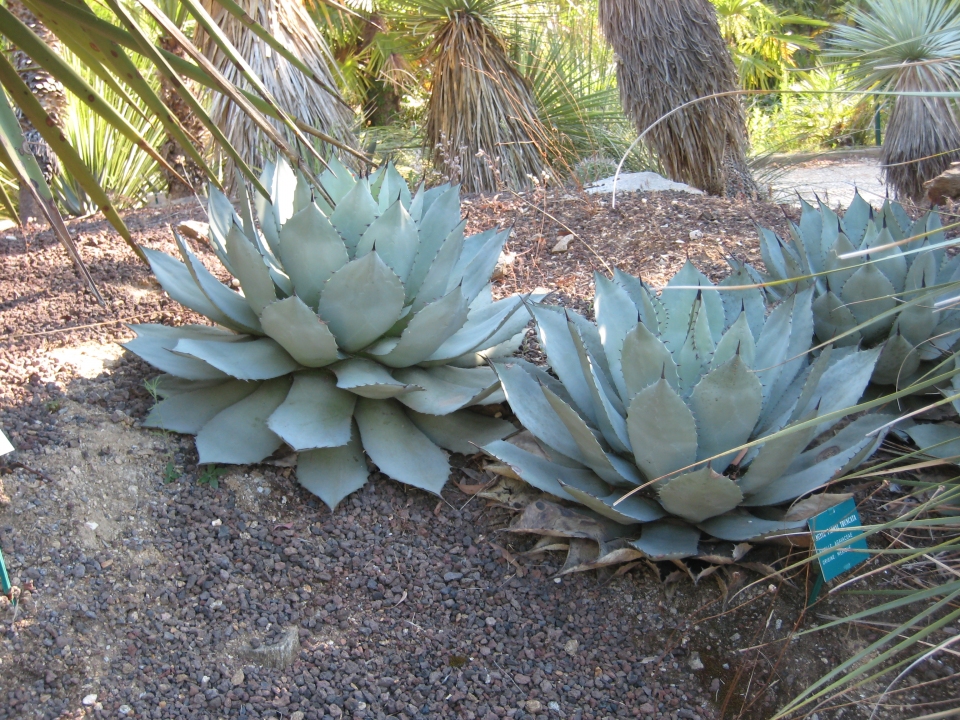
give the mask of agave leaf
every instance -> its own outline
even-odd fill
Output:
[[[742,313],[746,313],[746,319],[754,341],[759,338],[766,320],[766,309],[762,290],[758,288],[739,290],[726,290],[719,292],[725,312],[725,328],[733,325]],[[736,271],[719,283],[720,287],[743,285],[749,285],[756,282],[746,266],[740,265]]]
[[[228,375],[199,359],[175,354],[171,352],[181,339],[190,337],[228,340],[238,338],[234,333],[214,327],[189,325],[174,328],[153,324],[142,324],[130,326],[138,336],[124,344],[124,348],[136,354],[163,372],[188,380],[226,380]]]
[[[688,260],[680,270],[668,282],[660,298],[668,314],[667,330],[665,334],[671,336],[675,334],[685,337],[690,316],[690,309],[699,295],[706,313],[706,320],[709,326],[711,338],[714,344],[719,341],[725,324],[723,305],[718,292],[712,290],[704,291],[693,289],[674,289],[679,286],[688,286],[714,288],[713,283]],[[669,347],[670,343],[664,340]]]
[[[637,393],[664,377],[674,390],[679,389],[679,379],[676,365],[669,351],[663,343],[651,333],[643,323],[638,323],[630,333],[625,337],[621,355],[621,364],[625,387],[624,401],[628,404]]]
[[[424,192],[422,201],[423,213],[426,213],[437,199],[441,197],[451,187],[451,183],[445,183],[429,189]]]
[[[584,463],[593,470],[604,480],[612,485],[622,485],[635,486],[642,483],[642,479],[633,467],[627,463],[617,462],[614,455],[608,454],[597,438],[593,431],[571,407],[547,388],[543,386],[542,391],[554,411],[564,424],[578,446],[579,452],[577,459],[582,458]]]
[[[623,345],[627,335],[633,331],[637,324],[639,312],[625,289],[596,271],[594,275],[596,292],[594,302],[597,323],[610,371],[610,375],[620,397],[625,399],[629,397],[622,364]]]
[[[782,249],[782,244],[777,235],[771,230],[758,226],[760,252],[767,272],[777,279],[787,279],[794,276],[788,274],[786,263]]]
[[[889,213],[888,217],[892,218],[897,227],[900,231],[900,236],[898,240],[906,239],[907,233],[913,225],[913,221],[905,211],[901,203],[897,202],[889,202],[885,208],[885,214]],[[892,225],[888,220],[888,226]]]
[[[901,388],[917,370],[920,364],[920,356],[916,348],[899,333],[895,332],[884,343],[880,354],[876,362],[871,379],[875,383],[881,385],[895,385]]]
[[[334,153],[327,160],[327,166],[319,177],[319,181],[335,204],[339,205],[340,201],[350,192],[356,184],[356,180],[350,170],[346,168]]]
[[[174,432],[196,434],[211,419],[221,411],[250,395],[259,387],[259,383],[229,380],[215,385],[200,384],[196,389],[175,394],[156,404],[143,422],[143,426],[159,428]]]
[[[630,448],[626,425],[624,418],[625,410],[609,380],[602,371],[598,369],[596,360],[588,354],[579,332],[571,322],[567,324],[575,346],[582,371],[590,392],[595,416],[600,430],[605,439],[616,452],[630,454]]]
[[[744,496],[733,480],[718,474],[708,467],[703,468],[672,478],[661,485],[659,489],[659,501],[669,513],[695,524],[730,511],[739,505]]]
[[[231,260],[232,271],[239,281],[245,298],[254,314],[260,315],[265,307],[277,299],[273,280],[263,258],[235,224],[230,229],[226,237],[227,252]]]
[[[677,560],[696,555],[698,551],[700,532],[697,528],[669,520],[664,520],[643,525],[640,538],[629,543],[652,561],[662,561]]]
[[[739,355],[747,367],[755,367],[756,349],[756,344],[748,322],[746,313],[741,311],[740,315],[723,336],[718,344],[710,365],[711,369],[715,369],[728,361],[735,356]]]
[[[378,216],[378,206],[371,194],[366,179],[360,179],[346,195],[342,197],[331,217],[330,221],[341,236],[351,258],[355,257],[356,250],[363,234]]]
[[[907,274],[904,285],[905,291],[911,291],[936,285],[937,279],[937,263],[934,251],[931,250],[919,253],[914,257]]]
[[[461,410],[442,416],[423,414],[408,408],[406,412],[411,421],[435,444],[449,451],[470,455],[479,452],[481,447],[499,440],[516,431],[515,427],[509,422],[467,410]]]
[[[788,358],[788,349],[790,345],[793,319],[793,311],[796,295],[792,295],[773,308],[757,341],[755,364],[757,376],[763,387],[764,405],[770,397],[776,382],[783,369],[783,364]]]
[[[318,304],[318,313],[328,324],[340,347],[347,352],[356,352],[367,346],[389,330],[399,318],[403,308],[404,289],[400,280],[375,251],[350,262],[335,272],[325,284]]]
[[[438,350],[445,341],[463,326],[467,319],[469,311],[468,304],[459,288],[455,288],[447,296],[428,305],[414,314],[398,340],[387,339],[367,349],[367,353],[376,357],[377,361],[394,368],[404,367],[416,364],[424,360]]]
[[[483,288],[488,284],[495,269],[505,243],[510,234],[509,230],[494,234],[480,249],[464,268],[462,276],[462,286],[464,295],[469,301],[473,301],[480,293]]]
[[[237,275],[227,247],[229,234],[234,227],[243,226],[242,221],[235,211],[232,203],[221,191],[214,186],[210,186],[208,193],[207,213],[209,222],[209,237],[212,247],[220,260],[232,275]]]
[[[418,310],[448,293],[456,284],[451,281],[458,278],[454,269],[460,259],[465,240],[463,232],[466,224],[464,219],[448,235],[427,272],[426,276],[419,288],[415,290],[407,282],[407,301],[413,300],[413,310]]]
[[[394,378],[385,367],[373,361],[361,358],[351,358],[334,364],[328,367],[337,377],[337,387],[363,397],[374,399],[383,399],[395,397],[402,394],[422,390],[419,386],[408,385]]]
[[[930,424],[916,424],[904,430],[924,454],[936,458],[949,459],[955,464],[960,464],[960,425],[950,422]]]
[[[762,388],[759,381],[739,356],[735,355],[732,359],[704,376],[694,389],[689,400],[689,406],[697,422],[698,434],[697,460],[702,460],[747,442],[759,417],[762,404]],[[722,473],[733,459],[735,452],[711,462],[716,471]]]
[[[862,197],[859,192],[855,192],[855,195],[849,207],[846,211],[843,217],[842,222],[844,233],[850,240],[853,244],[858,245],[862,240],[869,222],[872,210],[870,206]]]
[[[282,228],[296,213],[295,202],[298,183],[296,173],[283,156],[278,154],[271,177],[271,209],[275,221],[278,228]]]
[[[461,382],[461,376],[454,373],[459,373],[468,376],[476,370],[456,368],[430,368],[408,367],[395,370],[394,377],[400,381],[421,388],[423,392],[417,392],[398,398],[402,403],[418,412],[433,415],[446,415],[467,406],[477,403],[497,389],[496,375],[483,372],[479,376],[486,378],[485,384],[478,387],[466,378]]]
[[[383,213],[395,202],[400,201],[404,209],[409,208],[412,198],[406,183],[391,161],[382,169],[382,180],[378,196],[379,212]]]
[[[820,340],[826,342],[838,338],[834,344],[839,347],[859,344],[862,337],[859,331],[846,335],[842,335],[858,325],[858,323],[852,312],[841,301],[833,292],[828,292],[816,299],[813,304],[814,322],[815,333]]]
[[[355,251],[356,257],[361,257],[375,249],[386,265],[392,269],[403,282],[409,277],[420,243],[418,228],[401,203],[396,201],[386,209],[384,213],[371,223],[360,239]]]
[[[841,255],[854,252],[856,248],[849,241],[845,235],[840,234],[832,247],[828,252],[825,262],[826,270],[831,272],[825,277],[827,289],[839,292],[848,279],[856,272],[856,268],[860,263],[858,258],[839,259]]]
[[[884,250],[875,251],[870,255],[870,259],[875,261],[875,265],[887,278],[897,292],[903,292],[905,280],[907,273],[907,261],[900,247],[895,246]],[[888,244],[895,241],[888,229],[884,228],[870,246],[875,247]]]
[[[840,298],[851,312],[859,324],[866,323],[878,315],[896,307],[895,288],[883,273],[874,264],[867,264],[858,269],[844,285],[841,291]],[[861,328],[860,332],[865,342],[870,342],[879,338],[888,333],[895,319],[891,314]]]
[[[548,401],[542,389],[549,386],[538,380],[524,368],[528,363],[512,362],[492,362],[491,365],[496,372],[511,408],[524,427],[543,443],[564,455],[585,464],[585,457],[561,418]],[[551,389],[554,395],[563,399],[560,393]]]
[[[792,521],[779,521],[760,518],[743,509],[736,509],[723,515],[708,519],[698,524],[699,528],[713,537],[731,542],[742,542],[756,540],[774,534],[780,534],[805,528],[806,520]]]
[[[171,298],[178,303],[205,316],[217,324],[244,332],[243,328],[235,323],[205,295],[185,265],[174,258],[162,252],[144,248],[144,252],[156,279]]]
[[[298,170],[296,173],[296,183],[293,201],[293,211],[294,215],[302,211],[314,202],[314,189],[302,172]],[[324,208],[318,205],[324,215],[328,215],[325,209],[330,207],[323,201]]]
[[[801,393],[797,400],[787,422],[794,422],[806,413],[815,412],[811,407],[811,402],[817,393],[824,374],[831,364],[835,350],[833,344],[825,346],[820,354],[813,363],[807,376]],[[844,352],[855,352],[851,349],[836,351],[837,359],[843,356]]]
[[[757,491],[780,477],[813,439],[816,435],[816,426],[810,428],[773,438],[760,447],[759,452],[747,467],[747,472],[736,481],[745,496]],[[814,410],[801,419],[805,421],[816,417],[817,412]]]
[[[297,296],[292,296],[283,300],[276,301],[264,308],[261,318],[264,331],[287,351],[297,363],[307,367],[320,367],[328,365],[336,361],[339,355],[335,339],[325,323]]]
[[[645,388],[633,398],[628,409],[627,422],[630,441],[637,464],[646,478],[652,480],[691,464],[696,460],[698,443],[696,422],[691,411],[666,380],[662,379]]]
[[[524,299],[517,296],[511,296],[492,304],[470,312],[466,323],[455,333],[446,339],[440,347],[424,361],[424,364],[445,364],[470,352],[490,346],[490,340],[505,328],[510,328],[512,335],[518,331],[517,324],[522,328],[528,321],[528,316],[520,310],[524,305]],[[516,322],[512,322],[516,314],[519,318]]]
[[[635,494],[620,503],[614,507],[614,503],[621,497],[622,492],[611,492],[611,488],[597,478],[571,478],[559,480],[562,488],[576,500],[599,514],[625,525],[631,525],[656,521],[665,515],[663,509],[655,502]]]
[[[250,395],[220,412],[204,425],[197,435],[196,442],[200,464],[215,463],[246,464],[259,462],[274,452],[282,443],[282,439],[268,428],[266,421],[286,397],[292,380],[287,376],[269,380],[263,383]]]
[[[887,415],[874,414],[861,417],[849,424],[833,437],[798,456],[785,473],[746,498],[742,504],[747,507],[773,505],[792,500],[822,487],[839,473],[850,460],[866,448],[871,452],[882,442],[883,432],[874,438],[866,435],[894,419]]]
[[[459,192],[459,186],[442,186],[426,192],[423,216],[419,223],[420,247],[407,283],[411,293],[414,294],[418,292],[443,243],[454,228],[461,222]],[[427,207],[426,202],[431,193],[437,199]]]
[[[709,364],[715,349],[707,325],[706,314],[702,306],[694,308],[695,318],[690,331],[683,344],[675,355],[677,363],[680,391],[683,396],[688,396]]]
[[[350,439],[345,445],[334,447],[309,450],[300,452],[297,459],[297,479],[302,486],[325,502],[332,511],[348,495],[364,486],[369,475],[358,430],[355,423],[351,423]]]
[[[423,205],[425,193],[425,186],[423,182],[421,182],[411,200],[408,210],[415,222],[420,223],[423,215]]]
[[[279,377],[298,369],[299,365],[277,342],[270,338],[263,337],[255,339],[237,338],[226,340],[181,339],[173,349],[174,353],[189,356],[203,361],[229,375],[240,380],[264,380]]]
[[[807,406],[799,410],[803,414],[810,413],[814,408],[819,407],[819,415],[826,415],[840,409],[856,405],[868,384],[880,352],[881,347],[869,350],[852,352],[848,355],[839,359],[825,370]],[[818,426],[818,434],[823,432],[838,421],[837,420]]]
[[[666,318],[666,311],[660,301],[652,291],[647,288],[641,280],[622,271],[618,268],[614,268],[614,282],[626,292],[633,302],[640,317],[641,322],[656,335],[660,333]]]
[[[544,352],[551,367],[572,397],[578,413],[583,415],[590,424],[597,427],[597,420],[593,405],[593,397],[581,366],[579,357],[568,327],[568,313],[562,309],[541,305],[537,305],[529,309],[537,322],[537,334]]]
[[[280,257],[298,296],[309,306],[316,307],[325,284],[336,272],[348,264],[347,250],[340,236],[315,203],[310,203],[307,207],[294,215],[281,227],[279,234]]]
[[[821,271],[825,269],[825,262],[827,255],[842,232],[842,228],[839,216],[828,206],[818,199],[819,211],[822,221],[822,228],[820,242],[820,265],[817,271]]]
[[[927,340],[933,336],[938,322],[938,314],[935,307],[935,297],[929,295],[904,308],[897,316],[892,330],[892,334],[900,333],[907,342],[914,346],[925,345]]]
[[[796,247],[804,253],[807,267],[814,272],[822,271],[823,249],[822,245],[823,219],[819,211],[800,197],[801,215],[797,232],[800,242]]]
[[[242,331],[252,334],[259,335],[263,334],[258,318],[244,298],[223,284],[211,273],[205,267],[195,255],[189,251],[183,239],[178,233],[174,232],[175,240],[186,267],[194,281],[211,303],[229,319],[232,326]]]
[[[212,387],[223,383],[223,379],[201,380],[197,381],[184,379],[168,374],[161,374],[152,381],[153,390],[158,398],[168,398],[176,395],[195,391],[200,389]]]
[[[814,286],[798,292],[794,297],[791,321],[790,336],[786,352],[786,358],[774,382],[771,392],[764,396],[770,398],[781,397],[800,371],[809,364],[807,352],[811,346],[814,333],[814,321],[811,301],[814,293]]]
[[[311,370],[294,374],[292,387],[286,399],[269,418],[268,427],[296,450],[344,446],[350,439],[352,416],[357,396],[344,390],[337,388],[333,376],[327,372]]]
[[[393,400],[379,401],[361,397],[358,401],[354,414],[359,428],[364,448],[369,456],[382,472],[397,481],[423,489],[438,495],[446,482],[450,471],[447,455],[416,427],[406,415],[401,405]]]
[[[584,482],[603,483],[591,470],[581,467],[572,467],[552,462],[545,458],[521,448],[509,442],[500,440],[488,443],[481,449],[486,453],[510,466],[517,475],[530,485],[541,491],[565,500],[575,500],[561,485],[558,480],[571,481],[575,478],[583,478]]]

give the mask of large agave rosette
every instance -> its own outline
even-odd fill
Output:
[[[209,318],[215,326],[134,325],[138,337],[125,346],[164,372],[156,386],[162,400],[151,411],[145,425],[196,435],[200,463],[254,463],[269,457],[285,442],[298,452],[297,473],[300,483],[333,507],[368,479],[364,450],[385,475],[438,494],[449,474],[447,450],[467,453],[514,430],[509,423],[468,409],[502,399],[498,378],[484,360],[512,354],[530,318],[519,295],[493,302],[489,282],[508,232],[488,231],[465,238],[457,187],[446,185],[412,194],[392,164],[368,178],[356,178],[335,160],[320,180],[336,207],[327,204],[282,160],[267,168],[262,179],[273,201],[257,198],[258,230],[249,203],[242,203],[240,217],[222,193],[210,191],[210,242],[225,268],[239,281],[240,293],[219,282],[177,236],[181,259],[146,250],[154,274],[171,298]]]
[[[871,455],[883,435],[868,436],[891,418],[878,415],[864,415],[830,436],[838,418],[809,422],[856,404],[867,384],[881,350],[859,351],[852,347],[827,348],[812,363],[808,357],[813,331],[812,288],[790,296],[767,315],[759,289],[718,291],[689,261],[659,296],[638,279],[618,271],[612,280],[596,275],[595,324],[569,310],[541,305],[532,308],[542,346],[555,376],[518,358],[492,362],[512,409],[536,440],[494,441],[483,448],[532,485],[555,496],[580,503],[626,527],[619,535],[634,536],[633,548],[651,558],[680,558],[697,554],[702,531],[714,538],[739,542],[803,526],[803,522],[769,506],[782,506],[819,488]],[[721,283],[730,286],[749,284],[744,270]],[[654,481],[648,489],[614,505],[627,491]],[[765,436],[771,440],[740,453],[737,447]],[[806,429],[776,434],[805,422]]]

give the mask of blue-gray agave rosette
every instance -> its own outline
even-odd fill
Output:
[[[512,409],[540,446],[500,440],[487,444],[483,450],[509,465],[519,477],[541,490],[580,503],[621,524],[638,526],[633,547],[653,559],[677,559],[696,554],[702,531],[715,538],[739,542],[802,526],[804,521],[787,521],[770,507],[784,504],[815,490],[867,458],[879,446],[881,435],[867,437],[891,418],[877,414],[860,417],[818,445],[808,447],[834,427],[837,418],[773,437],[780,430],[855,405],[867,384],[880,351],[828,347],[813,363],[807,358],[813,333],[812,288],[788,297],[767,315],[759,289],[719,291],[689,261],[659,296],[638,279],[618,271],[612,280],[596,275],[595,324],[568,310],[541,305],[532,308],[541,344],[556,378],[520,358],[492,362]],[[614,506],[627,491],[657,479],[648,493],[641,492]],[[765,436],[771,440],[742,454],[735,448]],[[748,284],[743,271],[720,284],[730,286]]]
[[[879,384],[904,384],[916,373],[922,361],[934,359],[951,350],[960,332],[960,312],[953,308],[937,309],[938,291],[925,289],[960,279],[960,256],[946,257],[939,213],[929,212],[913,222],[899,203],[887,200],[878,213],[858,194],[842,217],[821,202],[818,209],[801,200],[802,209],[799,225],[791,223],[789,242],[770,230],[760,227],[760,248],[766,269],[766,274],[747,268],[757,281],[784,280],[819,273],[829,274],[771,288],[773,295],[783,295],[797,289],[814,288],[815,299],[813,305],[815,334],[822,343],[836,338],[836,346],[861,344],[868,347],[884,343],[872,380]],[[881,247],[910,238],[916,238],[903,245],[884,248],[864,256],[842,259],[844,254]]]
[[[165,373],[158,382],[159,401],[144,424],[196,436],[200,463],[256,463],[273,454],[284,442],[299,452],[297,471],[299,482],[333,507],[368,479],[364,450],[385,475],[438,494],[450,473],[446,449],[466,453],[513,430],[511,424],[466,409],[502,399],[497,376],[483,360],[513,353],[530,318],[519,295],[493,302],[489,282],[508,232],[488,231],[465,238],[458,188],[446,185],[412,194],[392,164],[360,180],[335,160],[320,179],[336,208],[315,197],[309,185],[281,160],[265,169],[263,185],[271,190],[272,202],[257,198],[258,232],[249,203],[242,203],[241,217],[221,193],[210,191],[210,241],[223,266],[239,281],[240,293],[219,282],[177,236],[182,261],[157,251],[146,251],[155,276],[172,299],[208,317],[216,326],[133,325],[138,337],[125,346]]]

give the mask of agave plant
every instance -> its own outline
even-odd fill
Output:
[[[878,415],[863,415],[818,445],[807,447],[834,427],[839,418],[807,423],[855,404],[868,382],[880,351],[829,347],[812,363],[807,356],[813,332],[812,288],[786,298],[766,317],[760,290],[719,290],[688,262],[658,297],[645,283],[625,273],[596,277],[595,325],[574,312],[544,305],[533,307],[540,341],[556,377],[519,358],[492,362],[511,407],[537,443],[496,441],[483,447],[528,483],[555,496],[580,503],[619,524],[643,526],[633,548],[650,557],[676,559],[696,554],[702,531],[718,539],[740,542],[804,525],[802,520],[790,520],[770,509],[821,488],[834,477],[861,462],[877,448],[882,435],[867,436],[891,418]],[[745,269],[720,285],[745,285]],[[650,484],[651,493],[638,492],[615,505],[628,490]],[[766,436],[770,440],[741,453],[739,446]]]
[[[760,249],[766,269],[765,275],[747,268],[756,281],[799,279],[786,285],[787,292],[811,287],[816,297],[813,304],[815,334],[822,343],[834,340],[837,346],[861,344],[869,347],[884,343],[872,380],[879,384],[905,383],[918,369],[922,360],[931,360],[949,351],[956,341],[960,325],[960,315],[954,310],[936,308],[937,292],[929,288],[960,279],[960,256],[946,257],[939,213],[930,212],[913,222],[899,203],[887,200],[877,213],[858,193],[842,217],[821,202],[818,209],[801,200],[802,210],[799,225],[791,223],[789,242],[770,230],[760,227]],[[872,248],[884,248],[863,256],[843,259],[843,255]],[[906,244],[890,247],[893,243],[911,238]],[[785,294],[776,287],[771,290],[774,295]]]
[[[138,337],[125,346],[164,372],[156,384],[160,401],[146,419],[145,425],[196,435],[200,463],[256,463],[274,453],[285,442],[298,452],[298,481],[332,507],[367,481],[364,450],[385,475],[438,494],[450,473],[445,449],[467,453],[514,430],[510,423],[468,410],[470,406],[498,402],[498,378],[483,360],[509,354],[519,345],[529,316],[519,295],[493,302],[489,280],[508,233],[491,230],[465,238],[457,187],[419,188],[413,195],[392,164],[368,178],[357,179],[335,159],[320,180],[337,207],[329,207],[282,159],[267,168],[261,182],[271,189],[271,200],[257,199],[260,233],[254,226],[252,208],[244,202],[239,217],[223,194],[210,191],[211,244],[223,265],[239,282],[240,293],[219,282],[177,236],[182,262],[158,251],[145,251],[158,281],[172,298],[209,318],[216,326],[133,325]]]

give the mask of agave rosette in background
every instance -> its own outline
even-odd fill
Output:
[[[533,437],[490,442],[483,448],[532,486],[558,497],[577,502],[621,525],[620,535],[632,535],[632,549],[654,559],[676,559],[697,554],[702,532],[716,539],[741,542],[804,526],[777,508],[816,490],[868,457],[879,445],[883,433],[868,437],[891,418],[866,414],[829,436],[838,418],[792,432],[775,433],[856,404],[868,382],[881,350],[859,351],[853,347],[827,348],[812,363],[809,358],[814,323],[811,288],[787,297],[767,317],[760,289],[718,291],[689,261],[660,294],[628,274],[617,271],[612,280],[596,275],[595,324],[571,311],[541,304],[533,308],[541,344],[556,378],[520,358],[492,362],[513,411]],[[745,269],[720,284],[730,286],[747,284]],[[765,436],[772,439],[744,453],[737,447]],[[652,481],[656,483],[615,505],[626,492]]]
[[[960,312],[952,308],[937,309],[938,292],[926,289],[960,280],[960,256],[947,257],[943,246],[944,237],[938,212],[930,212],[913,222],[899,203],[886,201],[878,213],[858,194],[842,217],[821,202],[818,209],[801,200],[802,210],[799,225],[791,223],[789,242],[770,230],[760,227],[760,248],[766,269],[765,275],[748,268],[756,281],[782,281],[818,273],[827,274],[768,289],[776,296],[804,288],[814,288],[814,330],[820,343],[836,339],[836,346],[861,344],[866,347],[884,344],[872,380],[879,384],[904,384],[915,375],[922,361],[932,360],[952,350],[960,330]],[[915,237],[905,245],[890,247],[863,256],[841,259],[846,254],[885,246]]]
[[[392,164],[368,178],[356,178],[335,159],[320,180],[335,209],[326,203],[283,160],[267,167],[262,180],[273,201],[257,198],[258,231],[248,202],[241,203],[240,217],[225,196],[212,189],[209,205],[211,245],[226,269],[239,281],[240,293],[219,282],[177,236],[181,260],[157,251],[146,251],[155,276],[171,298],[212,320],[214,326],[133,325],[138,337],[125,346],[162,371],[156,390],[162,399],[149,414],[145,425],[196,435],[200,463],[254,464],[273,454],[285,442],[298,452],[297,473],[300,483],[332,507],[367,481],[365,451],[382,472],[399,481],[438,493],[450,474],[446,449],[466,453],[513,430],[511,424],[467,409],[500,400],[499,380],[484,360],[510,354],[519,346],[529,315],[519,295],[493,302],[489,280],[509,232],[488,231],[465,238],[458,187],[447,185],[412,193]]]

